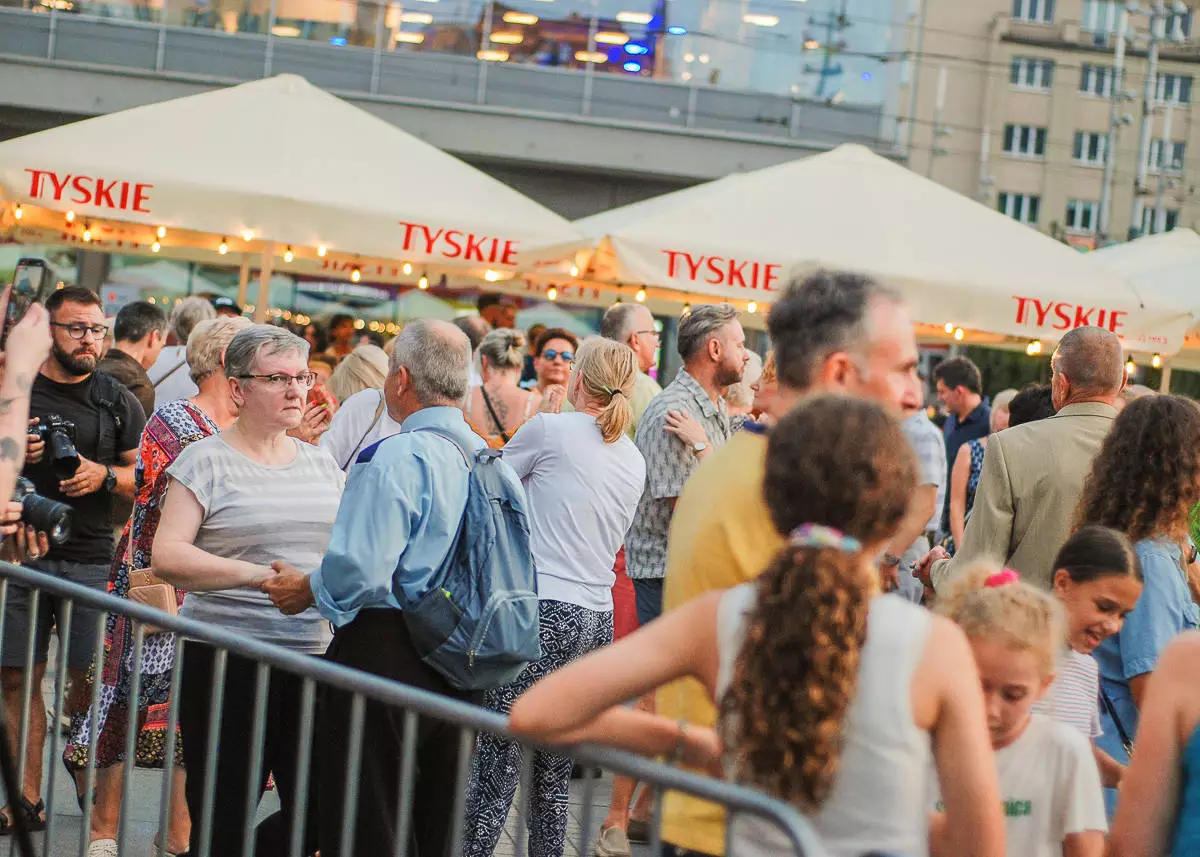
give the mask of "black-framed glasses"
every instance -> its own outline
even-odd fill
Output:
[[[107,335],[108,329],[106,325],[99,324],[95,325],[89,325],[81,322],[73,323],[67,323],[51,322],[51,326],[61,328],[66,330],[70,338],[74,340],[83,340],[89,333],[95,338],[102,339]]]
[[[311,372],[305,372],[293,376],[281,373],[265,374],[250,374],[238,376],[241,380],[255,380],[263,382],[272,392],[282,392],[295,383],[303,390],[309,390],[315,385],[316,375]]]
[[[542,353],[542,358],[548,361],[552,361],[559,357],[568,363],[573,362],[575,354],[571,351],[560,351],[553,349],[545,349]]]

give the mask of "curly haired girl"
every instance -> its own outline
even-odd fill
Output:
[[[1125,534],[1132,543],[1144,577],[1143,592],[1118,633],[1101,642],[1094,652],[1100,674],[1103,734],[1097,745],[1120,763],[1128,763],[1128,749],[1136,737],[1145,687],[1163,649],[1178,633],[1200,627],[1200,613],[1189,586],[1188,567],[1195,563],[1195,549],[1189,538],[1189,511],[1200,499],[1200,411],[1194,402],[1177,396],[1146,396],[1129,403],[1114,422],[1085,483],[1079,513],[1080,524],[1101,524]]]
[[[999,776],[1006,819],[1007,854],[1013,857],[1101,857],[1107,824],[1098,770],[1088,740],[1064,722],[1033,712],[1034,705],[1047,692],[1054,678],[1055,665],[1066,633],[1063,608],[1051,595],[1022,582],[1014,571],[979,565],[967,571],[938,602],[937,611],[957,623],[967,635],[976,661],[986,704],[986,718]],[[935,821],[931,853],[936,857],[958,853],[940,842]]]
[[[876,404],[850,397],[825,395],[810,398],[778,422],[769,439],[764,494],[776,526],[790,540],[755,582],[697,598],[614,645],[578,661],[537,684],[514,705],[509,723],[514,732],[557,743],[595,741],[654,755],[671,753],[693,765],[722,769],[730,778],[786,800],[809,817],[826,851],[835,857],[855,857],[873,851],[921,855],[929,849],[924,799],[930,784],[930,751],[947,801],[947,835],[956,855],[998,857],[1003,851],[1001,804],[986,734],[982,697],[967,643],[957,627],[897,597],[879,594],[876,561],[905,515],[915,480],[915,462],[900,425]],[[698,679],[721,708],[720,733],[619,706],[623,702],[684,676]],[[792,850],[776,829],[741,816],[732,823],[737,855],[750,857]]]

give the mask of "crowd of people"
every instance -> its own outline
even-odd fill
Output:
[[[45,826],[42,761],[47,724],[38,701],[23,711],[27,640],[40,687],[52,632],[68,650],[70,734],[62,760],[92,812],[89,855],[116,855],[126,731],[137,718],[136,765],[175,763],[174,809],[160,835],[171,854],[240,854],[250,826],[259,855],[284,855],[297,828],[306,854],[367,856],[392,851],[401,793],[412,794],[411,833],[419,854],[492,855],[523,781],[531,857],[565,853],[573,743],[594,742],[655,756],[759,789],[796,807],[812,824],[804,857],[1186,855],[1200,845],[1200,608],[1195,523],[1200,517],[1200,408],[1185,398],[1129,389],[1120,339],[1095,326],[1068,330],[1052,355],[1050,384],[993,392],[969,358],[948,357],[933,369],[934,393],[948,415],[940,428],[930,420],[912,323],[897,290],[855,273],[823,272],[792,282],[771,306],[766,360],[749,350],[736,309],[696,304],[678,320],[679,372],[662,387],[651,375],[662,343],[654,317],[641,303],[610,306],[595,338],[560,329],[516,330],[513,302],[489,294],[456,322],[412,321],[390,342],[361,341],[350,317],[299,329],[249,323],[234,308],[191,297],[170,312],[140,301],[121,308],[111,330],[95,293],[62,287],[9,332],[0,387],[0,484],[22,472],[42,495],[73,506],[75,527],[64,544],[52,544],[10,505],[4,519],[6,555],[60,578],[504,714],[511,735],[480,734],[468,760],[454,727],[425,717],[410,731],[402,712],[325,687],[318,690],[312,759],[297,759],[303,680],[271,669],[262,753],[253,748],[257,663],[148,627],[136,665],[133,622],[113,612],[96,651],[98,613],[8,589],[0,686],[10,736],[28,726],[23,789],[0,813],[0,833]],[[537,657],[488,688],[467,688],[433,662],[405,613],[457,553],[482,461],[497,468],[536,574]],[[651,788],[618,776],[594,848],[597,857],[628,857],[655,825],[677,855],[792,854],[781,830],[744,816],[727,826],[722,808],[672,791],[657,805]],[[279,811],[254,822],[257,800],[277,784]],[[366,752],[353,761],[347,729],[361,715]],[[523,776],[521,737],[546,746]],[[177,668],[179,728],[169,735],[167,711]],[[411,783],[400,782],[405,742],[415,741]],[[345,771],[359,771],[356,806],[347,805]],[[79,776],[93,761],[99,770],[93,795]],[[217,823],[198,829],[207,795]],[[305,769],[310,793],[296,802]],[[461,801],[466,825],[452,828]]]

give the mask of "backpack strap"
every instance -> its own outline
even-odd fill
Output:
[[[164,382],[184,366],[187,364],[186,356],[168,372],[152,383],[152,387],[156,389]]]
[[[101,371],[96,371],[94,375],[90,393],[91,403],[104,411],[112,421],[114,430],[112,440],[112,458],[115,462],[119,453],[120,436],[124,424],[122,416],[118,408],[122,398],[123,387],[115,378]],[[97,438],[104,436],[102,430]],[[104,450],[98,450],[102,454]]]
[[[357,455],[362,448],[363,444],[379,422],[385,408],[386,404],[383,392],[380,390],[380,400],[377,406],[373,419],[350,455],[340,468],[344,471],[350,464],[354,462]]]
[[[425,432],[437,435],[450,442],[458,449],[469,471],[473,470],[472,456],[463,444],[452,434],[442,429],[435,427],[425,427],[421,428],[413,429],[414,432]]]

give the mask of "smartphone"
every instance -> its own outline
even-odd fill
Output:
[[[5,309],[3,327],[0,331],[0,352],[6,346],[8,336],[12,328],[21,320],[32,303],[45,301],[51,271],[43,259],[25,257],[19,260],[15,269],[7,305]]]

